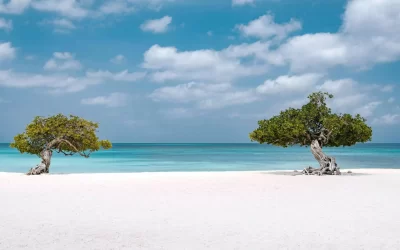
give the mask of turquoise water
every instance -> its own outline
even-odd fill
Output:
[[[300,169],[306,166],[317,166],[309,148],[294,147],[286,149],[272,146],[249,143],[250,144],[114,144],[112,150],[96,152],[88,159],[77,156],[66,156],[54,154],[51,167],[51,173],[89,173],[120,172],[155,172],[178,171],[232,171],[255,170],[267,170]],[[352,147],[323,149],[329,154],[336,157],[338,163],[341,168],[400,168],[399,162],[400,158],[400,144],[374,144],[360,144]],[[9,144],[0,144],[0,172],[24,172],[39,163],[40,159],[36,156],[21,154],[16,150],[9,148]]]

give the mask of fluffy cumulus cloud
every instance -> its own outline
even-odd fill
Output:
[[[121,107],[126,105],[128,101],[128,95],[123,93],[116,92],[106,96],[99,96],[91,98],[86,98],[81,100],[81,103],[85,105],[100,105],[108,107]]]
[[[168,16],[164,16],[163,18],[157,19],[148,20],[141,25],[140,27],[143,31],[155,33],[164,33],[168,31],[168,28],[172,21],[172,17]]]
[[[46,62],[43,68],[46,70],[51,71],[69,71],[80,70],[82,67],[81,63],[77,60],[74,59],[74,55],[68,52],[55,52],[54,54],[53,52],[53,57]]]
[[[53,92],[75,92],[80,91],[84,89],[89,85],[101,83],[96,79],[89,78],[83,77],[73,77],[62,75],[53,75],[33,74],[21,73],[15,72],[11,70],[0,70],[0,86],[10,87],[17,88],[27,88],[42,87],[49,88]]]
[[[330,100],[329,102],[335,112],[345,112],[353,114],[359,114],[363,116],[368,118],[372,116],[375,112],[378,107],[382,104],[383,101],[377,100],[375,93],[383,88],[381,86],[372,84],[362,84],[352,79],[346,78],[344,79],[333,80],[329,79],[324,81],[323,84],[317,86],[316,90],[330,93],[334,95],[334,99]]]
[[[30,4],[34,9],[45,12],[53,12],[69,18],[77,19],[86,17],[89,13],[89,9],[86,8],[89,3],[88,1],[66,0],[35,0]]]
[[[58,19],[48,20],[44,20],[38,24],[49,25],[53,27],[55,32],[60,33],[68,33],[72,30],[74,30],[77,28],[75,24],[70,20],[65,18],[56,18]]]
[[[311,73],[307,74],[288,76],[287,75],[281,76],[273,80],[267,80],[261,85],[256,88],[257,92],[263,94],[270,94],[298,92],[303,92],[308,91],[316,85],[323,76],[324,75],[318,74]]]
[[[194,82],[183,84],[171,87],[164,87],[156,89],[150,96],[154,101],[160,101],[182,103],[194,103],[197,108],[202,109],[214,109],[241,104],[250,103],[258,100],[258,96],[254,94],[254,90],[242,90],[234,88],[231,84],[227,83],[213,84],[209,84]]]
[[[253,63],[249,65],[242,63],[240,59],[250,56],[254,56],[251,45],[245,44],[246,45],[232,46],[223,51],[209,50],[179,51],[174,47],[163,47],[155,45],[145,52],[143,67],[152,71],[151,75],[153,80],[159,82],[171,80],[205,81],[203,80],[220,82],[223,81],[229,81],[241,77],[255,75],[259,75],[265,73],[268,68],[263,64],[258,65]]]
[[[11,20],[3,19],[5,18],[0,18],[0,29],[2,29],[6,31],[11,31],[13,29],[13,25]]]
[[[378,125],[395,125],[400,124],[400,115],[398,114],[385,114],[384,116],[378,117],[373,120],[373,124]]]
[[[2,61],[14,59],[15,58],[16,50],[9,41],[4,43],[0,43],[0,62]]]
[[[113,1],[108,1],[101,5],[99,9],[98,15],[119,14],[134,12],[135,8],[132,3],[133,2],[121,0],[111,0]]]
[[[311,92],[321,91],[333,94],[334,98],[327,101],[333,112],[359,114],[369,119],[375,115],[377,110],[383,103],[375,94],[385,88],[379,85],[371,84],[362,84],[352,79],[346,78],[333,80],[323,75],[315,73],[308,73],[299,75],[286,75],[280,76],[275,79],[268,79],[261,85],[256,88],[256,93],[262,96],[268,96],[268,98],[273,98],[276,96],[285,96],[285,102],[280,101],[276,104],[271,106],[274,113],[278,112],[289,107],[295,108],[299,108],[307,102],[306,96]]]
[[[139,8],[147,8],[155,10],[159,10],[164,3],[175,1],[173,0],[0,0],[0,13],[13,14],[20,14],[30,8],[42,12],[46,12],[58,14],[58,15],[72,19],[95,18],[107,15],[130,13]]]
[[[292,19],[289,22],[281,24],[275,23],[274,16],[270,14],[265,14],[267,15],[260,16],[258,19],[251,21],[247,24],[240,24],[235,27],[240,31],[243,36],[260,38],[265,39],[273,37],[280,39],[286,38],[289,34],[302,28],[302,25],[299,21]]]
[[[185,50],[172,45],[166,46],[154,44],[143,53],[142,72],[98,70],[83,71],[83,65],[70,52],[55,52],[43,67],[44,73],[22,73],[6,69],[0,70],[0,86],[19,88],[46,88],[53,93],[77,92],[94,85],[109,82],[137,82],[145,78],[153,82],[167,82],[174,85],[159,86],[149,93],[149,98],[156,102],[167,102],[171,105],[179,105],[165,110],[166,117],[192,117],[198,112],[214,109],[265,101],[278,110],[289,107],[299,107],[307,101],[307,94],[314,91],[328,91],[336,96],[328,102],[334,112],[359,113],[377,125],[387,125],[400,123],[400,116],[391,110],[376,114],[387,106],[395,105],[394,93],[395,85],[380,85],[361,83],[353,79],[344,77],[332,79],[329,70],[336,67],[360,70],[366,70],[378,63],[387,63],[400,59],[400,32],[395,32],[400,26],[400,3],[392,0],[351,0],[347,2],[340,29],[329,33],[294,34],[302,29],[302,23],[294,18],[278,23],[272,14],[268,13],[231,27],[245,37],[259,40],[249,43],[233,44],[219,50],[213,48]],[[81,19],[103,17],[107,15],[132,13],[149,6],[156,10],[164,3],[172,0],[21,0],[0,1],[0,13],[19,14],[28,9],[51,13],[53,18],[42,23],[50,25],[58,32],[67,32],[77,29],[77,25]],[[90,96],[80,102],[85,105],[102,105],[108,107],[121,107],[127,104],[129,97],[125,94],[117,92],[108,95]],[[161,33],[169,32],[173,17],[166,16],[159,19],[146,20],[140,27],[144,32]],[[0,62],[16,58],[16,50],[10,42],[1,42],[0,47]],[[12,30],[12,21],[0,17],[0,29]],[[232,0],[232,6],[253,5],[255,0]],[[112,64],[122,64],[125,60],[124,54],[109,59]],[[276,77],[276,73],[283,71],[281,75]],[[283,95],[286,100],[279,100]],[[246,86],[247,80],[251,85]],[[208,35],[213,36],[211,30]]]
[[[164,102],[190,104],[194,104],[194,108],[201,109],[216,109],[230,106],[247,104],[267,99],[275,100],[277,96],[285,96],[286,102],[278,101],[276,105],[271,105],[274,112],[290,107],[298,108],[307,102],[306,96],[311,92],[316,91],[327,91],[335,95],[334,99],[328,101],[334,112],[344,112],[354,114],[359,114],[368,118],[374,115],[376,110],[382,103],[374,97],[374,92],[378,91],[383,88],[378,85],[368,84],[361,84],[351,79],[342,79],[332,80],[321,74],[315,73],[308,73],[297,75],[283,75],[273,79],[268,79],[262,84],[257,87],[244,89],[236,87],[230,83],[214,83],[192,82],[159,88],[153,91],[149,97],[156,102]]]
[[[15,88],[48,88],[50,93],[58,94],[76,92],[81,91],[92,85],[100,84],[112,81],[119,82],[134,82],[144,77],[145,73],[131,73],[126,70],[121,72],[113,73],[106,71],[86,72],[86,75],[80,76],[71,76],[63,74],[32,74],[16,72],[9,70],[0,70],[0,86]]]
[[[133,82],[142,79],[146,76],[146,72],[129,72],[128,70],[120,71],[122,72],[113,73],[109,71],[104,71],[100,70],[98,71],[90,71],[86,72],[86,76],[93,79],[98,79],[111,80],[118,81]]]
[[[288,64],[293,71],[324,70],[337,66],[347,66],[362,69],[368,68],[377,63],[391,62],[397,60],[400,56],[400,32],[393,32],[400,24],[400,3],[389,0],[352,0],[348,2],[344,15],[342,27],[337,33],[322,33],[308,34],[297,36],[291,38],[270,55],[277,62],[281,64]],[[373,14],[370,10],[374,9]]]
[[[26,8],[28,8],[31,2],[31,0],[12,0],[8,1],[0,0],[0,13],[15,14],[19,14],[23,12]]]

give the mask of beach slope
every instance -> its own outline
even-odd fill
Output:
[[[245,250],[288,249],[400,249],[400,198],[400,170],[354,170],[365,175],[345,176],[287,176],[261,172],[168,173],[96,174],[79,174],[32,176],[9,173],[0,173],[0,249],[191,249],[241,249]]]

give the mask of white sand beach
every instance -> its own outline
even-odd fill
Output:
[[[0,173],[0,249],[169,249],[173,250],[190,249],[243,249],[247,250],[286,249],[400,249],[400,170],[354,170],[354,172],[368,174],[357,176],[284,176],[261,172],[169,173],[95,174],[79,174],[32,176],[9,173]]]

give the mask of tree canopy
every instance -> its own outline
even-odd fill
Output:
[[[372,134],[372,129],[366,123],[366,119],[362,117],[358,114],[354,116],[347,114],[336,114],[332,113],[330,108],[326,104],[327,98],[333,98],[332,94],[320,92],[315,92],[308,96],[309,102],[298,109],[290,108],[281,112],[277,115],[267,120],[260,120],[258,123],[259,127],[249,134],[251,140],[272,145],[286,147],[294,145],[309,146],[313,140],[317,140],[321,146],[333,147],[354,145],[358,142],[366,142],[371,140]]]
[[[17,149],[22,153],[35,154],[40,157],[40,153],[44,150],[54,150],[58,152],[67,155],[79,154],[85,157],[89,157],[90,153],[97,151],[101,148],[108,149],[112,147],[111,141],[105,140],[100,140],[96,135],[98,123],[92,122],[76,116],[71,115],[68,117],[61,114],[48,117],[42,117],[38,116],[29,124],[27,126],[24,132],[15,136],[14,141],[10,146]]]

